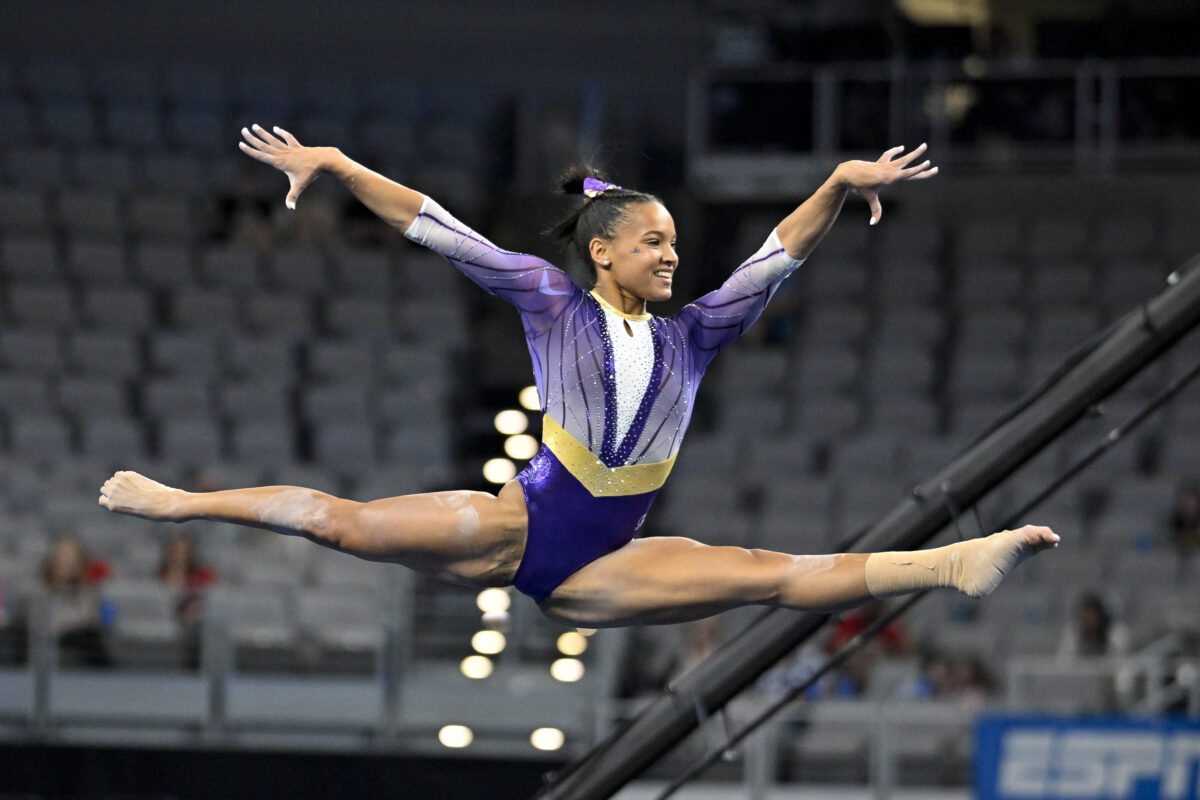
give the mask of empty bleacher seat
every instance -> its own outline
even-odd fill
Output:
[[[257,254],[251,249],[235,245],[215,245],[204,248],[201,257],[201,274],[205,283],[222,288],[232,288],[253,289],[260,285],[260,279]]]
[[[306,371],[308,375],[319,380],[334,380],[369,381],[375,373],[375,354],[370,342],[364,340],[352,341],[313,341],[306,350]]]
[[[328,275],[324,258],[312,248],[281,248],[273,251],[266,260],[267,274],[273,287],[291,292],[312,294],[324,292],[328,289]]]
[[[113,619],[106,633],[110,653],[117,666],[129,668],[182,667],[186,664],[187,649],[183,630],[176,614],[179,598],[174,588],[152,579],[124,579],[119,577],[106,582],[103,588],[103,597],[113,610]]]
[[[111,106],[106,115],[108,137],[115,145],[139,151],[159,149],[165,146],[166,141],[161,120],[154,107],[140,104]]]
[[[33,412],[25,414],[12,416],[9,420],[9,440],[11,452],[15,455],[26,458],[33,462],[47,461],[51,462],[68,456],[72,449],[72,436],[69,424],[60,416],[45,412]]]
[[[377,435],[374,425],[367,421],[355,421],[333,419],[314,426],[313,443],[314,461],[324,468],[334,470],[347,475],[354,475],[374,465],[378,461],[377,444]]]
[[[1050,260],[1064,260],[1081,257],[1086,252],[1089,241],[1090,227],[1085,216],[1064,213],[1041,215],[1031,220],[1029,232],[1029,249],[1035,263]]]
[[[149,342],[149,364],[153,372],[164,375],[187,375],[203,377],[214,377],[223,366],[219,352],[220,344],[215,332],[164,332],[152,337]]]
[[[173,193],[194,196],[201,193],[208,185],[202,160],[185,153],[147,153],[142,158],[137,173],[141,184],[147,188],[165,193]]]
[[[88,149],[76,152],[73,157],[71,172],[74,182],[85,189],[100,191],[127,191],[134,185],[134,177],[131,157],[125,151],[113,150]]]
[[[0,247],[0,254],[5,274],[20,281],[34,283],[55,283],[61,279],[57,245],[52,237],[39,235],[13,235],[5,238]]]
[[[54,143],[67,148],[86,146],[96,143],[100,139],[97,121],[93,112],[88,104],[81,100],[69,100],[61,102],[52,102],[42,105],[40,111],[41,128],[44,136]]]
[[[332,262],[335,284],[339,289],[362,296],[383,299],[390,297],[392,290],[392,265],[386,253],[372,249],[345,249],[334,252]]]
[[[964,311],[973,307],[994,307],[998,305],[1015,305],[1022,301],[1025,291],[1024,271],[1019,265],[1011,261],[973,261],[957,263],[955,286],[955,300]]]
[[[58,406],[75,420],[93,416],[111,416],[127,414],[129,410],[129,396],[128,389],[123,379],[101,375],[91,376],[80,376],[68,375],[60,378],[57,384],[56,393]]]
[[[51,226],[48,206],[45,194],[36,188],[4,187],[0,189],[0,232],[6,239],[13,234],[45,234]]]
[[[140,374],[142,367],[141,347],[135,336],[127,332],[73,330],[67,336],[67,366],[72,372],[116,378],[131,377]]]
[[[315,384],[307,387],[301,396],[301,409],[305,419],[310,421],[321,422],[340,420],[366,420],[371,414],[372,393],[369,383],[340,381],[335,383]]]
[[[35,413],[42,412],[51,407],[49,387],[45,378],[34,375],[0,371],[0,412],[6,415]]]
[[[65,157],[58,149],[51,147],[16,147],[5,151],[6,174],[19,186],[59,190],[68,183]]]
[[[237,418],[230,425],[230,444],[231,456],[240,463],[255,464],[276,464],[293,460],[297,457],[296,438],[295,428],[284,419],[254,418]]]
[[[240,318],[235,297],[231,292],[222,290],[204,290],[193,288],[173,293],[170,302],[170,319],[173,324],[181,329],[232,330],[237,324]]]
[[[21,283],[10,285],[8,295],[8,308],[9,318],[16,321],[20,326],[35,329],[58,329],[75,327],[78,323],[73,294],[67,287],[60,285],[41,285]]]
[[[10,330],[0,330],[0,369],[16,374],[35,375],[54,375],[61,371],[63,363],[62,344],[58,333],[46,330]]]
[[[58,218],[63,227],[70,233],[76,235],[82,234],[115,238],[123,236],[124,232],[120,197],[114,193],[102,191],[93,191],[81,192],[71,191],[60,194],[58,201]]]
[[[289,336],[269,335],[265,336],[235,336],[230,340],[227,356],[229,368],[236,377],[289,385],[293,382],[297,366],[298,350],[295,340]]]
[[[184,374],[176,376],[150,378],[143,382],[141,393],[141,405],[143,412],[154,418],[165,418],[175,416],[203,417],[211,414],[213,406],[210,376],[199,374]]]
[[[78,418],[78,426],[80,434],[81,455],[87,458],[97,459],[110,464],[143,460],[149,452],[146,432],[139,420],[116,411],[106,412],[99,409],[93,409]]]
[[[243,323],[247,330],[255,333],[267,335],[282,334],[309,335],[313,328],[313,309],[306,298],[290,294],[256,292],[246,295],[243,308]]]
[[[191,250],[183,244],[160,242],[150,242],[136,245],[132,252],[133,273],[140,284],[151,287],[184,290],[190,288],[194,280]]]
[[[85,238],[72,241],[68,247],[65,268],[66,274],[84,284],[101,285],[121,285],[127,281],[128,274],[125,248],[119,240],[104,238]]]
[[[332,335],[349,337],[388,336],[392,328],[392,311],[391,302],[379,297],[334,297],[325,306],[324,328]]]
[[[163,458],[192,466],[203,466],[220,461],[224,453],[223,438],[220,426],[209,418],[172,418],[165,418],[159,423],[157,443],[159,455]]]
[[[156,315],[152,297],[148,291],[132,287],[85,287],[81,295],[81,319],[88,325],[96,329],[143,331],[154,326]]]
[[[1025,248],[1025,236],[1023,226],[1015,216],[988,215],[979,217],[968,218],[959,225],[954,240],[954,261],[959,264],[973,263],[983,261],[992,262],[1009,256],[1013,256]]]
[[[178,194],[165,193],[160,195],[136,195],[131,198],[129,206],[129,229],[134,235],[151,239],[178,241],[184,242],[193,239],[197,229],[192,208],[188,199]]]

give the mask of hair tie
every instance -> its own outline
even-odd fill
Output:
[[[583,195],[589,199],[594,198],[602,194],[609,189],[620,189],[623,187],[590,177],[586,177],[583,182]]]

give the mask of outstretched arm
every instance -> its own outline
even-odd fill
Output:
[[[386,222],[404,232],[420,212],[426,196],[362,166],[345,155],[335,147],[309,147],[301,145],[291,133],[279,127],[273,128],[274,134],[255,124],[252,129],[243,128],[241,132],[245,140],[238,143],[243,152],[260,161],[283,171],[289,180],[290,187],[285,202],[288,208],[294,210],[300,194],[324,171],[333,175],[368,208]]]
[[[925,179],[938,173],[937,167],[931,167],[929,159],[909,167],[927,148],[923,144],[906,155],[902,146],[885,151],[876,162],[848,161],[839,165],[827,181],[812,195],[779,224],[777,232],[786,252],[795,259],[803,259],[808,256],[833,225],[849,192],[856,191],[867,200],[871,211],[870,225],[876,225],[881,217],[882,209],[879,200],[879,191],[882,186],[900,181]]]
[[[298,196],[324,171],[335,175],[363,204],[385,221],[402,231],[409,239],[438,252],[479,286],[515,305],[521,312],[528,331],[534,336],[544,332],[563,308],[581,292],[564,272],[540,258],[501,249],[452,216],[431,198],[378,174],[349,159],[335,147],[305,147],[289,132],[275,126],[273,134],[255,124],[252,129],[242,128],[241,149],[250,156],[284,172],[291,184],[285,203],[294,210]]]

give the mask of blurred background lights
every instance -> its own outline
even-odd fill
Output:
[[[507,611],[511,605],[511,598],[505,590],[500,588],[488,588],[479,593],[476,603],[479,610],[485,613],[495,613]]]
[[[529,422],[526,414],[520,410],[512,409],[508,409],[499,412],[494,419],[494,424],[496,429],[499,433],[507,435],[522,434],[527,430]]]
[[[477,680],[487,678],[492,674],[494,667],[493,662],[485,656],[479,655],[472,655],[463,659],[460,665],[461,672],[468,678]]]
[[[533,731],[530,737],[530,742],[536,749],[546,751],[553,751],[561,749],[564,743],[564,735],[561,730],[553,727],[542,727]]]
[[[520,391],[519,398],[519,402],[522,408],[532,411],[540,411],[541,406],[540,400],[536,386],[527,386]]]
[[[501,484],[505,483],[515,477],[516,473],[516,466],[512,461],[506,458],[494,458],[487,461],[483,468],[483,474],[486,480],[492,483]]]
[[[494,655],[503,651],[506,645],[506,639],[503,633],[493,630],[483,630],[476,633],[472,636],[471,643],[472,647],[479,653],[487,655]]]
[[[577,656],[582,654],[587,648],[587,640],[581,633],[574,631],[569,631],[560,635],[557,640],[557,647],[560,652],[567,656]]]
[[[584,671],[584,666],[582,662],[574,658],[561,658],[554,661],[551,666],[550,671],[553,678],[562,682],[574,682],[579,680],[583,677]]]
[[[526,434],[519,434],[511,436],[506,439],[504,447],[506,455],[513,459],[522,460],[527,460],[533,457],[537,453],[539,445],[537,440],[533,436]]]
[[[438,738],[442,745],[451,748],[463,748],[469,746],[473,740],[473,733],[470,728],[462,725],[446,725],[439,730]]]

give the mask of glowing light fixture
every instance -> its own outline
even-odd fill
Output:
[[[508,409],[499,412],[495,417],[494,424],[497,431],[502,434],[509,435],[519,434],[523,433],[527,430],[529,422],[527,415],[522,411],[514,409]]]
[[[575,682],[581,679],[584,674],[584,666],[582,662],[574,658],[560,658],[553,662],[550,669],[551,675],[554,679],[563,682]]]
[[[461,672],[468,678],[477,680],[486,678],[490,676],[494,669],[493,661],[485,656],[481,655],[472,655],[463,659],[460,665]]]
[[[492,483],[499,484],[503,484],[515,477],[517,471],[514,463],[510,460],[506,458],[494,458],[487,461],[483,468],[483,474],[486,480]]]
[[[561,730],[553,727],[542,727],[533,731],[530,737],[530,742],[536,749],[544,751],[552,751],[559,750],[563,746],[565,737]]]
[[[522,408],[532,411],[539,411],[541,408],[540,398],[536,386],[527,386],[520,391],[519,396],[519,402]]]
[[[506,441],[504,447],[506,455],[513,459],[522,460],[528,460],[538,453],[539,443],[533,436],[526,434],[517,434],[509,437]]]
[[[511,605],[511,597],[504,589],[496,588],[489,588],[480,592],[477,598],[477,606],[479,610],[485,613],[495,613],[507,611]]]
[[[471,641],[472,647],[479,653],[486,655],[494,655],[503,651],[506,645],[506,639],[503,633],[493,630],[482,630],[473,635]]]
[[[557,640],[557,647],[560,652],[567,656],[577,656],[582,654],[587,648],[588,643],[586,637],[580,633],[575,631],[569,631],[560,635]]]
[[[439,730],[438,737],[441,744],[449,748],[464,748],[470,745],[473,740],[473,733],[470,728],[462,725],[446,725]]]

